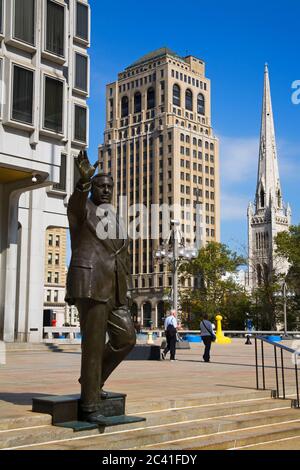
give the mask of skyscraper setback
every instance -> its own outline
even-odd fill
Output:
[[[146,225],[147,237],[131,241],[130,246],[134,304],[133,311],[135,319],[145,326],[160,326],[164,313],[164,304],[163,297],[166,290],[172,287],[172,278],[167,264],[156,265],[152,253],[162,241],[162,231],[163,219],[162,212],[155,221],[150,214],[150,206],[154,204],[180,207],[180,211],[175,214],[180,221],[182,235],[186,246],[194,246],[196,235],[196,203],[202,204],[202,216],[205,227],[206,241],[220,241],[219,165],[218,142],[211,126],[211,96],[210,81],[205,75],[205,62],[193,56],[181,57],[167,48],[162,48],[146,55],[119,73],[117,81],[106,86],[106,127],[104,135],[104,144],[99,147],[100,164],[103,170],[112,174],[115,182],[115,203],[117,207],[120,195],[126,195],[128,207],[134,204],[142,204],[149,209],[148,218],[139,224]],[[158,225],[159,235],[158,239],[151,238],[153,223]],[[181,287],[187,287],[191,280],[187,280]],[[129,212],[128,223],[132,220]]]

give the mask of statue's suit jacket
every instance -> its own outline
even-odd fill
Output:
[[[86,189],[81,189],[85,186],[78,183],[74,192],[70,198],[67,211],[69,221],[72,251],[72,255],[67,277],[67,284],[66,301],[71,305],[75,303],[77,298],[87,298],[102,302],[108,302],[110,299],[115,305],[116,299],[119,305],[127,304],[127,280],[129,273],[128,239],[117,239],[113,240],[108,238],[104,240],[100,239],[97,235],[97,225],[102,222],[96,214],[97,206],[88,197],[90,186]]]

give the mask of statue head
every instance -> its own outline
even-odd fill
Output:
[[[114,184],[112,176],[110,174],[102,173],[98,174],[92,178],[91,199],[94,204],[98,206],[102,204],[111,204]]]

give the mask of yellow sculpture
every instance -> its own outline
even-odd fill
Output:
[[[224,334],[222,330],[222,326],[221,323],[223,318],[221,315],[217,315],[215,318],[217,322],[216,339],[216,343],[221,344],[228,344],[232,343],[232,340],[229,338],[224,336]]]

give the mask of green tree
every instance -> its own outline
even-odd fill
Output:
[[[287,275],[286,280],[290,289],[294,291],[299,297],[300,293],[300,225],[295,226],[290,226],[289,232],[285,231],[278,234],[275,239],[276,245],[276,253],[280,256],[286,258],[290,264],[290,267]]]
[[[181,278],[194,277],[195,281],[195,288],[191,289],[186,289],[181,292],[181,303],[183,310],[187,315],[186,322],[188,327],[195,328],[199,328],[199,322],[203,314],[207,313],[212,321],[219,312],[223,317],[223,324],[224,328],[233,328],[244,329],[246,313],[250,307],[250,300],[244,288],[237,284],[232,277],[224,278],[225,273],[236,273],[239,266],[245,265],[245,259],[229,249],[226,245],[215,242],[210,242],[200,250],[198,256],[195,260],[185,263],[181,267]]]

